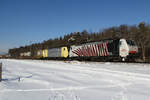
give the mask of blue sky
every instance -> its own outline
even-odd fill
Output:
[[[97,31],[113,26],[118,26],[122,24],[135,25],[136,23],[136,25],[140,22],[144,21],[148,23],[149,25],[150,19],[150,5],[149,7],[150,1],[148,0],[0,0],[0,53],[5,52],[10,48],[18,47],[22,45],[28,45],[32,43],[39,42],[41,42],[50,38],[54,38],[57,37],[77,31],[81,31],[85,29],[89,31]]]

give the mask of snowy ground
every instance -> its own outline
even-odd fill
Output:
[[[85,62],[71,61],[73,62],[53,61],[49,61],[27,60],[0,60],[3,64],[3,80],[0,84],[0,100],[150,100],[150,64],[133,64],[117,63],[113,63],[105,62],[107,63],[89,62],[90,63]]]

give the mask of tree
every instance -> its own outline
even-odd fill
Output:
[[[137,38],[138,41],[138,45],[141,47],[143,60],[145,63],[146,59],[145,50],[146,50],[146,46],[148,46],[150,41],[149,42],[150,36],[150,30],[148,26],[146,26],[145,22],[141,22],[138,26],[138,30],[139,28],[137,36],[136,40]]]

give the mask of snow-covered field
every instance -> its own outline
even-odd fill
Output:
[[[117,63],[113,63],[105,62],[107,63],[97,62],[82,62],[74,61],[70,62],[56,61],[51,61],[29,60],[2,60],[1,58],[0,62],[4,63],[3,64],[3,80],[0,84],[0,100],[150,100],[150,64],[133,64]]]

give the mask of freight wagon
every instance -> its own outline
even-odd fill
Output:
[[[45,59],[61,59],[69,57],[68,56],[68,48],[66,47],[60,47],[56,48],[51,48],[42,50],[38,50],[37,53],[36,58]]]

